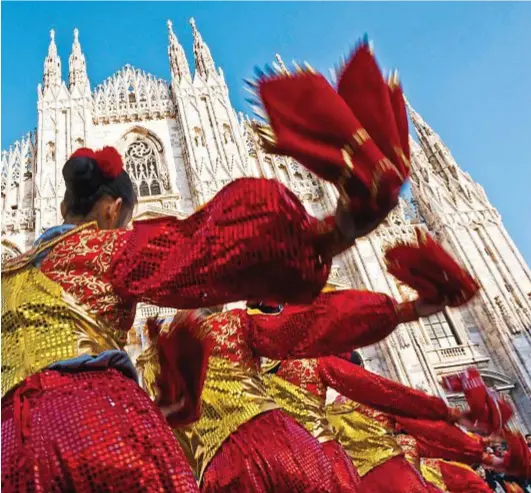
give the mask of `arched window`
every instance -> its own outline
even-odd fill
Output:
[[[423,319],[422,321],[426,329],[432,344],[436,349],[443,348],[454,347],[461,344],[459,339],[450,319],[444,311]]]
[[[152,142],[143,138],[141,138],[132,142],[127,148],[125,154],[125,165],[138,194],[141,197],[160,195],[164,189],[163,182],[163,178],[160,172],[160,166],[158,160],[158,154]]]

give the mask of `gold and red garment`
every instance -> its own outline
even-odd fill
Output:
[[[110,491],[133,493],[160,491],[175,493],[193,493],[198,491],[196,482],[188,464],[159,410],[137,383],[115,370],[65,373],[49,370],[28,377],[15,391],[2,399],[2,492],[9,493],[73,491],[81,493],[106,493]]]
[[[320,223],[306,213],[304,208],[292,193],[276,181],[248,178],[231,183],[200,211],[185,220],[166,218],[135,223],[133,230],[99,230],[93,223],[75,229],[5,264],[2,279],[4,297],[2,315],[3,394],[26,377],[60,360],[122,347],[134,317],[134,307],[137,302],[180,308],[194,308],[235,301],[248,297],[308,302],[319,293],[328,276],[331,260],[327,252],[329,236],[317,231]],[[38,306],[51,304],[51,296],[63,299],[62,306],[69,305],[68,311],[76,311],[75,305],[81,305],[100,328],[81,332],[52,321],[54,313],[42,310]],[[40,269],[47,279],[41,279],[28,268],[38,253],[51,248]],[[31,288],[33,301],[23,302],[19,296]],[[53,281],[60,287],[50,287]]]
[[[132,322],[136,303],[143,302],[178,308],[207,306],[251,297],[308,302],[319,293],[328,276],[331,260],[328,249],[335,238],[334,228],[322,229],[322,223],[307,214],[303,206],[290,191],[275,181],[262,179],[241,179],[229,185],[200,211],[185,220],[169,218],[136,223],[132,230],[98,230],[95,224],[87,224],[62,235],[5,264],[2,270],[2,395],[8,398],[11,391],[19,396],[6,404],[5,412],[13,411],[16,430],[22,430],[31,420],[34,410],[55,394],[45,389],[29,400],[16,391],[32,385],[30,379],[55,363],[73,359],[81,355],[95,356],[105,351],[122,349]],[[102,465],[113,462],[114,470],[125,474],[142,473],[145,462],[141,460],[132,464],[126,456],[122,437],[117,437],[115,445],[96,440],[106,418],[103,410],[91,420],[84,420],[81,432],[94,439],[84,453],[105,454],[108,460],[97,462]],[[73,421],[82,400],[74,383],[68,389],[72,410],[65,411]],[[121,417],[130,429],[142,430],[142,423],[133,422],[133,414],[124,412]],[[130,388],[122,394],[128,396],[130,404],[116,409],[144,409],[134,403],[135,395]],[[65,468],[76,456],[67,444],[62,452]],[[60,424],[44,413],[42,425],[60,431]],[[9,438],[3,442],[4,461],[10,462],[9,452],[20,453],[16,448],[7,449]],[[31,434],[18,444],[24,448],[36,448]],[[38,462],[30,467],[44,467],[45,456],[36,454],[30,459]],[[151,431],[143,436],[159,439],[153,423],[145,422]],[[33,266],[35,259],[44,251],[48,252],[39,269]],[[181,460],[177,444],[173,443],[174,450],[168,452],[177,463]],[[79,378],[100,379],[98,372],[82,372]],[[112,401],[116,389],[109,390],[97,398]],[[51,478],[30,476],[26,480],[44,482]],[[162,476],[168,475],[171,468],[156,471]],[[145,450],[155,447],[146,437]],[[17,482],[9,483],[4,475],[6,489]],[[94,385],[94,389],[100,393],[104,390]]]
[[[451,493],[490,493],[493,491],[486,482],[471,468],[465,464],[437,459],[422,459],[421,472],[426,480],[436,485],[443,491]]]
[[[204,322],[203,332],[208,333],[214,344],[202,397],[202,415],[198,422],[184,430],[176,432],[196,470],[198,477],[202,478],[217,453],[223,449],[224,442],[245,423],[262,414],[279,407],[267,394],[260,372],[260,356],[277,359],[309,357],[340,352],[348,348],[365,345],[383,338],[402,320],[413,315],[409,305],[398,307],[394,301],[385,295],[363,291],[347,291],[323,293],[310,305],[287,305],[282,312],[276,315],[252,315],[244,310],[234,310],[211,316]]]

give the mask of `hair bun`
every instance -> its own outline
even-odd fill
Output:
[[[71,191],[76,197],[89,197],[96,193],[97,191],[107,180],[99,168],[96,160],[92,157],[74,154],[65,164],[63,168],[63,175],[67,189]]]

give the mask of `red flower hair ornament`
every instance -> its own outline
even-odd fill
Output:
[[[107,178],[116,179],[124,170],[122,157],[114,147],[107,146],[95,151],[89,148],[80,148],[73,153],[70,157],[70,159],[77,157],[85,157],[90,158],[96,161],[98,167]]]
[[[267,152],[292,157],[318,176],[335,184],[347,201],[354,216],[361,223],[377,216],[383,219],[396,204],[400,191],[410,172],[410,156],[407,115],[403,93],[395,73],[385,82],[367,41],[363,40],[339,73],[337,87],[333,87],[325,78],[306,64],[304,68],[298,66],[295,74],[289,73],[285,67],[266,68],[267,74],[257,69],[257,81],[248,82],[256,99],[251,101],[258,116],[268,122],[255,125]]]

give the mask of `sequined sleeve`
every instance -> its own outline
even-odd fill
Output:
[[[179,308],[193,308],[216,305],[249,298],[308,303],[319,294],[329,274],[331,259],[326,244],[326,236],[320,229],[321,222],[310,216],[292,192],[274,180],[244,178],[231,183],[219,192],[207,205],[185,220],[165,218],[136,223],[123,246],[115,252],[111,270],[114,287],[123,298],[137,300],[158,305]]]
[[[319,359],[319,372],[326,385],[352,400],[386,413],[408,417],[438,420],[452,419],[452,413],[442,399],[411,388],[368,371],[363,368],[338,357],[333,356]]]
[[[397,423],[416,439],[419,456],[427,458],[438,458],[460,462],[467,464],[477,464],[482,462],[484,451],[484,444],[480,437],[472,436],[462,431],[456,426],[443,421],[436,421],[416,419],[399,417],[395,416]]]
[[[266,315],[260,314],[252,315],[248,338],[250,345],[262,356],[272,359],[308,358],[336,354],[375,343],[389,335],[401,320],[401,313],[393,299],[385,295],[366,291],[347,290],[323,293],[310,305],[286,305],[279,315]]]

